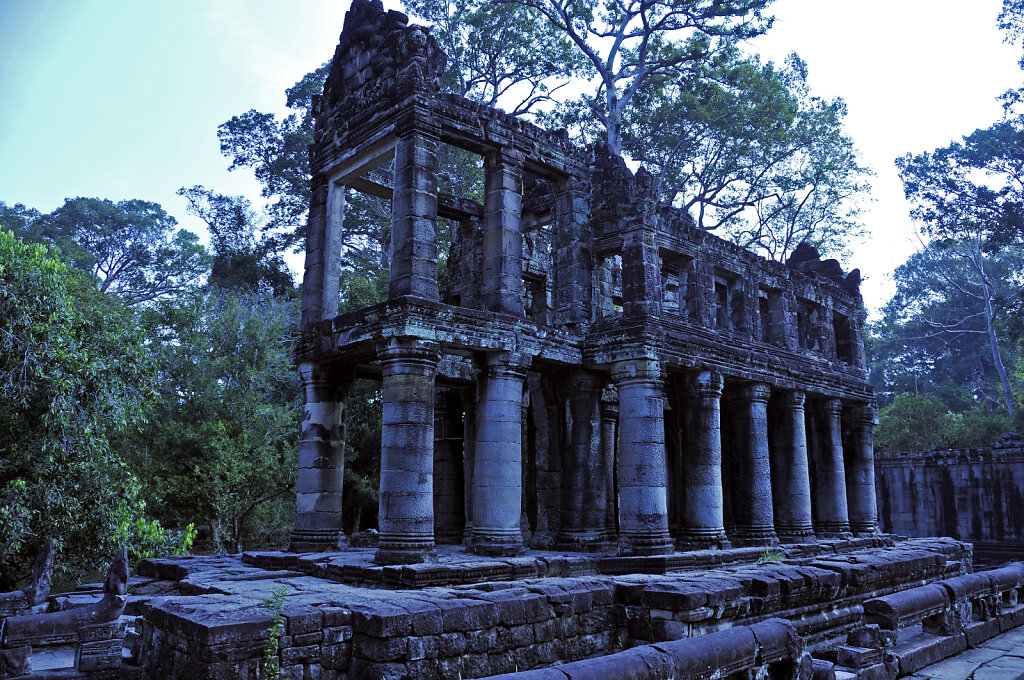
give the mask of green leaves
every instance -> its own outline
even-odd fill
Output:
[[[125,491],[139,485],[111,444],[140,424],[154,368],[144,347],[144,335],[136,313],[114,297],[101,294],[86,276],[55,259],[42,246],[23,243],[9,231],[0,231],[0,519],[0,590],[22,576],[38,545],[49,536],[55,537],[62,555],[59,565],[63,571],[97,565],[119,547],[116,537],[121,524],[141,516],[141,503]]]

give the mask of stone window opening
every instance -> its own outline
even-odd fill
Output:
[[[547,288],[547,281],[545,277],[529,275],[524,277],[524,289],[525,293],[524,306],[526,317],[539,325],[545,325],[547,321],[547,313],[550,308],[549,292]]]
[[[797,318],[797,332],[798,348],[806,350],[821,351],[819,328],[819,311],[814,303],[806,302],[798,302],[796,318]]]
[[[743,327],[743,294],[738,285],[739,279],[717,270],[714,277],[714,297],[716,310],[715,317],[716,328],[726,330],[735,330]]]
[[[835,311],[833,315],[833,321],[836,343],[836,354],[839,361],[846,364],[853,364],[853,352],[852,331],[850,321],[848,317]]]
[[[774,289],[758,288],[758,311],[759,319],[758,330],[759,334],[758,339],[766,343],[779,344],[780,340],[784,334],[784,319],[781,307],[781,292]]]
[[[595,268],[597,313],[600,318],[610,318],[621,316],[623,312],[622,272],[622,259],[621,254],[614,254],[600,260],[600,265]]]
[[[662,297],[662,308],[663,314],[675,314],[683,318],[695,318],[693,259],[689,258],[662,253],[663,264],[661,269]]]

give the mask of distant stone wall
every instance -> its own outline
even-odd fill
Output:
[[[1024,553],[1024,444],[1016,436],[997,441],[987,448],[940,450],[922,453],[875,453],[875,461],[879,527],[886,532],[915,537],[932,536],[947,536],[975,543],[977,551],[983,554],[1001,554],[1008,558]]]

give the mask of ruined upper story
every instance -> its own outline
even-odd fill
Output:
[[[371,0],[356,0],[351,7],[322,97],[315,99],[316,134],[310,150],[313,176],[303,321],[308,329],[321,323],[332,350],[368,343],[400,308],[446,330],[436,337],[449,346],[487,352],[500,330],[517,335],[535,356],[564,363],[607,364],[634,353],[654,351],[686,367],[716,352],[718,367],[739,362],[773,364],[775,373],[828,369],[870,399],[865,380],[859,272],[845,275],[835,260],[821,261],[814,249],[803,245],[786,264],[770,261],[696,227],[687,212],[657,203],[655,178],[644,169],[634,172],[600,145],[582,148],[572,143],[565,131],[551,132],[491,108],[439,90],[438,81],[447,60],[428,30]],[[336,319],[337,288],[325,274],[336,270],[341,256],[337,230],[347,188],[390,199],[398,181],[405,189],[394,219],[415,221],[409,232],[394,232],[390,302]],[[450,195],[437,187],[437,149],[444,144],[480,155],[485,175],[482,202]],[[447,221],[450,238],[443,287],[437,284],[437,220]],[[398,148],[400,139],[426,139],[424,144]],[[395,161],[394,176],[379,169]]]

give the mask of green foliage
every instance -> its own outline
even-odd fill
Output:
[[[271,596],[261,603],[273,613],[272,623],[268,631],[268,637],[264,647],[264,656],[263,677],[268,680],[280,680],[280,663],[277,655],[280,643],[285,627],[285,620],[282,613],[285,600],[289,591],[286,585],[278,585],[271,588]]]
[[[787,557],[784,551],[777,549],[767,548],[762,552],[757,561],[757,565],[768,564],[774,564],[782,561]]]
[[[52,535],[59,549],[58,571],[64,574],[98,567],[125,542],[132,542],[124,529],[144,517],[138,480],[113,445],[141,424],[143,407],[150,395],[154,366],[145,348],[145,335],[136,313],[117,298],[99,293],[88,278],[47,253],[45,247],[24,243],[8,231],[0,231],[0,590],[6,590],[26,572],[40,544]]]
[[[879,421],[875,430],[874,441],[876,450],[883,451],[917,452],[929,450],[934,447],[948,447],[953,445],[957,426],[956,418],[940,400],[932,396],[905,393],[896,395],[892,404],[879,409]]]
[[[448,69],[442,78],[442,87],[469,99],[494,107],[504,106],[511,115],[523,115],[536,110],[539,105],[553,101],[553,95],[575,78],[589,75],[587,61],[564,34],[535,9],[502,2],[451,2],[447,0],[413,0],[405,4],[410,12],[432,23],[432,34],[448,57]]]
[[[150,420],[137,437],[132,462],[147,481],[146,498],[158,517],[177,525],[199,521],[211,525],[216,547],[239,551],[245,543],[281,542],[290,524],[297,462],[299,419],[299,384],[290,360],[298,319],[297,300],[277,298],[267,289],[250,292],[213,288],[179,297],[152,310],[150,324],[159,342],[153,347],[161,370],[156,384],[159,393]]]
[[[666,75],[647,79],[636,95],[632,110],[624,117],[624,146],[633,158],[644,162],[659,174],[659,191],[663,200],[688,210],[702,230],[724,228],[727,238],[776,260],[784,260],[801,241],[809,241],[824,253],[841,254],[849,243],[863,232],[858,197],[869,190],[866,179],[870,172],[859,163],[851,138],[842,129],[847,106],[839,97],[828,101],[811,96],[806,84],[807,66],[793,53],[783,69],[740,55],[736,49],[724,51],[684,77]]]
[[[875,449],[881,451],[916,452],[930,450],[934,448],[962,448],[986,446],[1004,432],[1010,430],[1012,425],[1006,413],[976,406],[961,413],[952,413],[943,402],[934,396],[904,393],[896,395],[894,402],[879,410],[879,422],[875,432]]]
[[[47,245],[55,249],[65,261],[94,277],[101,292],[115,293],[127,304],[147,302],[177,293],[197,283],[209,266],[206,251],[194,233],[175,229],[176,221],[158,204],[137,199],[115,202],[96,198],[73,198],[51,214],[33,217],[25,212],[16,220],[9,214],[3,218],[18,235],[27,240]]]
[[[347,404],[346,421],[344,487],[343,491],[344,517],[353,523],[345,528],[354,532],[375,526],[378,506],[378,493],[380,470],[382,407],[381,387],[378,381],[356,379],[350,388]]]

